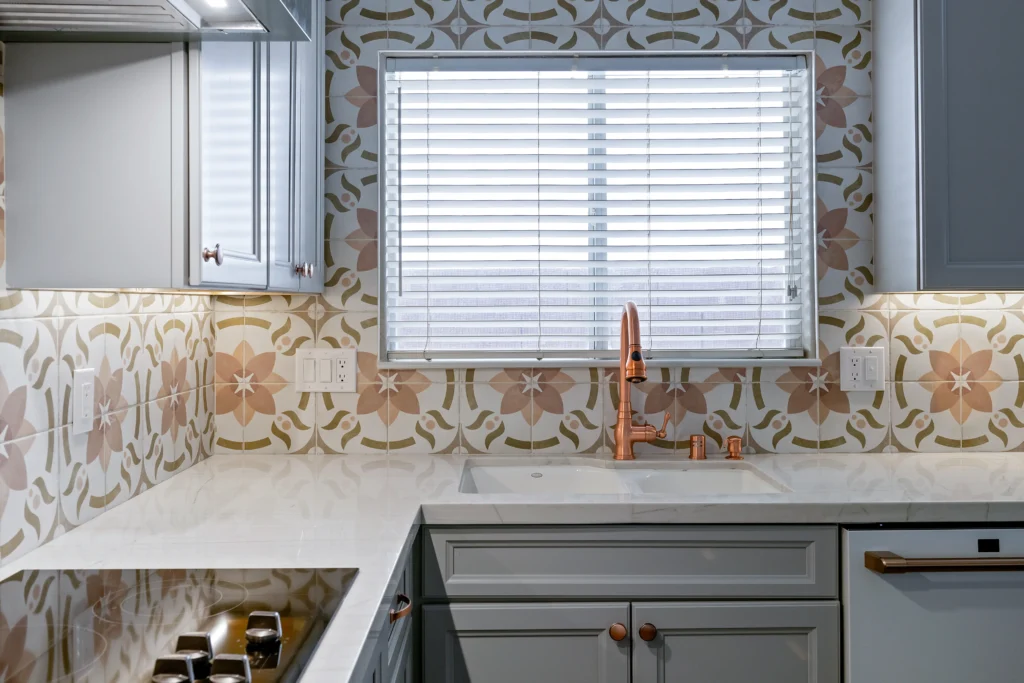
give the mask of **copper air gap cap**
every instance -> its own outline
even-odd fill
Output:
[[[690,435],[690,459],[705,459],[705,437],[702,435]]]

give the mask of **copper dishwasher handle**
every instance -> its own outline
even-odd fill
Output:
[[[644,623],[639,629],[638,633],[641,639],[647,642],[653,641],[657,635],[657,629],[652,623]]]
[[[865,556],[865,568],[880,574],[899,574],[917,572],[974,572],[1019,571],[1024,570],[1024,557],[953,558],[905,558],[889,551],[866,551]]]
[[[218,267],[223,264],[224,260],[223,251],[219,243],[214,245],[214,249],[203,248],[202,253],[203,262],[209,262],[212,258]]]
[[[617,642],[621,642],[627,637],[628,632],[624,624],[618,622],[611,625],[609,629],[609,634],[612,639]]]
[[[411,600],[406,594],[398,593],[395,600],[400,604],[404,604],[405,606],[398,609],[393,608],[389,610],[389,623],[393,623],[411,614],[413,605]]]

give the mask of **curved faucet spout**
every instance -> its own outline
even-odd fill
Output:
[[[648,424],[633,424],[630,391],[630,384],[646,381],[646,367],[640,343],[640,326],[637,308],[634,302],[628,301],[624,306],[620,324],[620,382],[619,389],[620,395],[616,426],[614,431],[615,445],[614,459],[619,460],[634,460],[633,443],[638,441],[649,442],[665,438],[669,416],[666,412],[665,423],[660,431]]]

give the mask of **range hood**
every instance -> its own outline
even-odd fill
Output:
[[[310,38],[312,1],[323,0],[0,0],[0,40],[12,42],[20,41],[163,40],[271,40],[304,41]]]

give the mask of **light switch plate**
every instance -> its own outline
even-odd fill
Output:
[[[842,391],[880,391],[884,390],[886,371],[885,347],[840,347],[840,364],[841,368],[840,387]]]
[[[355,393],[356,389],[356,349],[352,348],[332,349],[299,349],[296,353],[296,391],[303,392]]]
[[[95,370],[90,368],[73,370],[72,417],[72,434],[82,434],[90,432],[93,427],[95,415]]]

